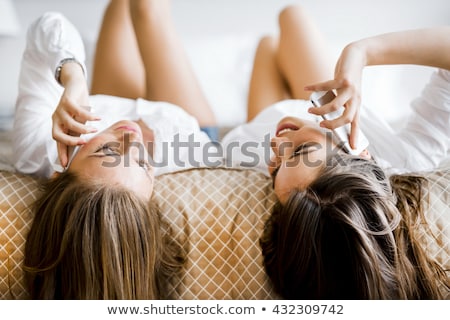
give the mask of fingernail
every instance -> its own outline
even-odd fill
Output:
[[[94,133],[98,131],[98,129],[93,127],[90,127],[89,130],[90,133]]]

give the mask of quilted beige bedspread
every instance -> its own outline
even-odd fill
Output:
[[[258,242],[264,223],[274,202],[270,179],[259,173],[251,170],[217,169],[195,169],[157,177],[153,199],[157,201],[166,219],[171,223],[178,241],[187,249],[188,259],[182,274],[175,281],[173,292],[178,299],[270,299],[277,298],[273,292],[264,271]],[[32,219],[29,205],[34,201],[37,191],[37,181],[32,178],[7,172],[0,172],[0,299],[22,299],[28,297],[24,288],[21,267],[25,237]],[[423,234],[424,244],[443,265],[450,269],[450,167],[426,175],[431,180],[430,205],[427,214],[434,233],[434,237],[427,233]]]

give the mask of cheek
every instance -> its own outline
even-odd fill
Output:
[[[294,168],[280,168],[277,175],[276,182],[274,187],[274,191],[278,199],[282,202],[288,197],[291,191],[297,188],[297,180],[293,174]],[[295,171],[299,171],[299,168],[295,168]]]
[[[303,190],[306,188],[317,178],[321,171],[323,165],[323,161],[315,156],[311,156],[311,158],[307,160],[305,159],[301,160],[291,167],[287,168],[281,168],[278,173],[275,186],[275,193],[279,200],[283,202],[283,199],[287,199],[293,190]]]
[[[285,204],[288,198],[290,193],[289,189],[286,189],[280,186],[280,184],[276,184],[278,185],[275,185],[274,192],[277,198],[281,204]]]
[[[293,138],[293,142],[297,145],[305,142],[309,142],[312,141],[320,143],[326,140],[327,132],[331,134],[333,133],[330,130],[322,128],[318,125],[314,123],[305,126],[300,129],[299,131],[295,132],[295,134]]]
[[[275,169],[280,165],[280,161],[277,157],[273,156],[272,156],[268,164],[268,170],[269,174],[272,174]]]
[[[146,176],[146,179],[142,181],[139,188],[137,188],[142,194],[142,196],[148,199],[150,198],[153,192],[153,186],[154,188],[153,180],[149,180]]]

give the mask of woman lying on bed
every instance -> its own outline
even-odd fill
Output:
[[[32,24],[28,32],[26,49],[23,58],[16,112],[14,145],[16,169],[21,172],[50,178],[35,206],[35,217],[27,240],[24,265],[31,296],[35,298],[102,299],[145,299],[166,298],[168,281],[180,267],[182,260],[178,247],[171,242],[169,230],[161,220],[159,212],[149,201],[153,188],[154,176],[196,165],[201,166],[202,154],[193,154],[195,162],[185,158],[192,156],[182,147],[175,156],[171,143],[191,138],[200,146],[212,144],[210,138],[198,126],[213,128],[215,119],[193,75],[171,21],[169,0],[112,0],[107,8],[97,44],[91,94],[96,94],[89,97],[84,64],[85,54],[81,38],[73,26],[61,14],[47,13]],[[53,166],[59,155],[63,173],[54,173]],[[95,110],[89,110],[83,106],[92,106]]]
[[[280,14],[280,39],[265,38],[261,41],[256,56],[250,88],[248,111],[250,122],[234,129],[224,138],[223,147],[233,142],[254,141],[264,143],[264,136],[271,135],[272,159],[269,168],[278,202],[266,224],[261,242],[266,270],[277,292],[284,298],[297,299],[343,299],[427,299],[442,298],[450,289],[449,275],[430,258],[419,242],[418,225],[423,224],[425,214],[420,202],[427,182],[420,176],[404,176],[393,173],[432,170],[445,158],[450,147],[450,33],[449,27],[393,33],[358,41],[347,46],[343,51],[333,72],[326,45],[310,18],[300,7],[289,7]],[[432,66],[439,68],[419,98],[413,103],[413,115],[397,133],[369,109],[360,108],[360,94],[362,70],[366,65],[395,64],[401,63]],[[329,130],[346,124],[351,124],[350,141],[355,148],[357,128],[361,129],[370,142],[369,148],[354,156],[345,153],[333,140]],[[311,91],[336,90],[337,96],[332,102],[314,109],[309,101]],[[318,115],[326,115],[342,105],[346,107],[342,116],[332,121],[325,121]],[[253,152],[259,156],[258,169],[268,172],[264,148],[254,148]],[[234,148],[232,162],[236,165],[250,162],[249,156]]]

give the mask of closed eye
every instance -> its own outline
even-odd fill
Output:
[[[153,179],[149,172],[151,170],[151,166],[150,165],[147,161],[142,159],[143,160],[137,160],[136,162],[138,163],[139,167],[141,167],[144,171],[147,177],[150,181],[152,183],[153,183]]]
[[[118,151],[117,147],[112,145],[108,143],[100,145],[97,149],[96,149],[94,153],[102,153],[102,155],[109,156],[120,156],[120,154]]]
[[[291,159],[297,156],[301,155],[306,154],[312,151],[317,150],[317,148],[315,149],[311,149],[312,147],[316,147],[320,145],[319,143],[315,142],[307,142],[298,146],[293,152],[290,158]]]
[[[143,168],[144,170],[148,170],[150,169],[150,165],[147,161],[143,160],[138,160],[137,162],[139,166]]]
[[[309,153],[309,152],[313,151],[315,151],[310,148],[316,146],[320,146],[320,144],[316,142],[307,142],[298,146],[293,152],[290,158],[291,159],[298,156]],[[280,165],[273,170],[271,174],[272,182],[272,186],[274,189],[275,185],[275,180],[281,166],[282,165]],[[317,150],[317,149],[318,148],[314,149]]]

